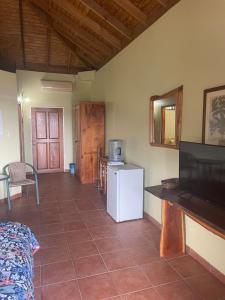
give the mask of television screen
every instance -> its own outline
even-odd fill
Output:
[[[190,192],[200,197],[204,200],[208,200],[212,202],[221,206],[225,207],[225,146],[210,145],[188,142],[180,141],[179,162],[179,177],[180,187],[185,190]]]

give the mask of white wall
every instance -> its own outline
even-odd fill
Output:
[[[3,119],[0,122],[2,125],[0,131],[0,173],[2,172],[2,168],[7,164],[11,162],[20,160],[19,136],[18,123],[17,98],[17,89],[16,74],[3,71],[0,71],[0,114],[1,114],[0,118]],[[0,199],[4,198],[6,197],[5,186],[2,181],[0,183]],[[11,194],[20,193],[20,187],[15,189],[11,189]]]
[[[107,139],[114,138],[123,138],[126,142],[126,161],[138,164],[145,168],[145,186],[160,184],[162,178],[178,177],[178,150],[153,147],[149,146],[149,100],[152,95],[163,94],[181,85],[184,85],[184,93],[182,127],[182,140],[201,142],[203,102],[203,89],[225,84],[225,61],[224,57],[225,49],[225,0],[214,1],[210,0],[182,0],[106,65],[96,73],[96,79],[93,88],[92,99],[106,99],[106,131]],[[225,241],[207,231],[187,218],[186,223],[186,243],[212,264],[219,270],[225,274]],[[145,211],[161,223],[161,201],[145,192]]]
[[[41,79],[51,80],[74,81],[75,77],[74,75],[48,73],[25,71],[17,70],[18,91],[18,95],[23,91],[25,97],[29,97],[29,102],[23,104],[22,108],[23,112],[24,126],[25,154],[25,158],[26,162],[33,163],[32,152],[32,143],[31,110],[32,107],[40,107],[63,108],[64,110],[64,164],[65,170],[69,169],[69,163],[73,161],[72,138],[72,92],[49,91],[43,90],[41,86]]]

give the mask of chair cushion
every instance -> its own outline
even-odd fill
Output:
[[[26,164],[24,163],[19,162],[9,163],[9,174],[11,183],[22,181],[26,180]]]
[[[20,186],[31,185],[35,184],[35,181],[30,179],[27,179],[23,180],[14,182],[10,182],[10,186]]]

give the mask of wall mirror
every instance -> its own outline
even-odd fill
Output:
[[[165,94],[159,96],[157,95],[151,97],[150,100],[150,143],[152,146],[156,146],[172,148],[178,149],[181,132],[181,123],[182,105],[183,87],[181,86]]]

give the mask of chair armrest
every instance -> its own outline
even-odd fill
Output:
[[[9,165],[10,164],[8,164],[4,166],[2,170],[3,174],[5,175],[9,175],[8,169]]]
[[[28,164],[30,163],[25,163],[26,165],[30,167],[35,175],[37,175],[37,171],[36,170],[33,166],[34,165]]]

